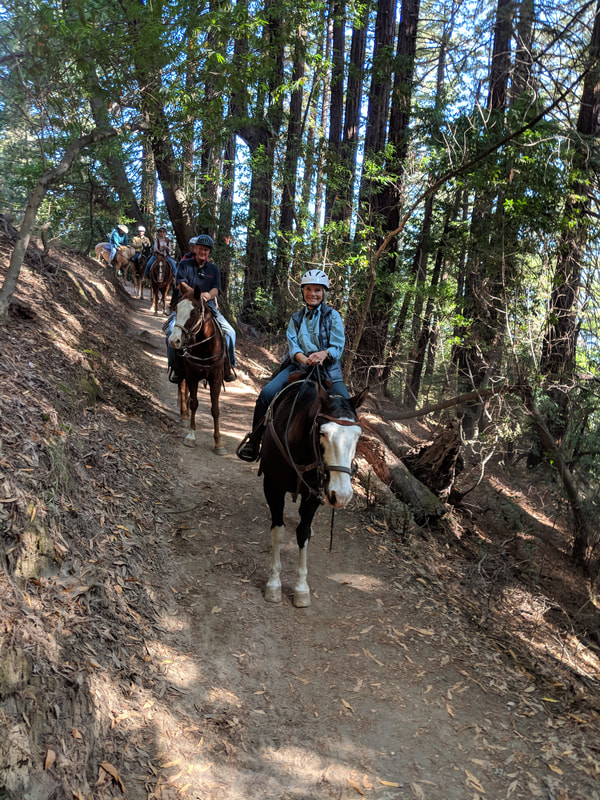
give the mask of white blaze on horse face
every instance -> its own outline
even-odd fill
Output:
[[[181,300],[177,305],[175,326],[169,340],[170,344],[173,349],[180,349],[182,345],[182,335],[183,329],[191,314],[194,306],[190,300]]]
[[[341,425],[334,422],[328,422],[321,425],[321,444],[323,448],[323,458],[325,466],[336,466],[345,467],[350,471],[355,454],[357,444],[361,434],[361,429],[359,425]],[[328,478],[326,486],[326,499],[329,506],[344,507],[349,502],[353,495],[353,491],[350,474],[334,470],[328,473]]]

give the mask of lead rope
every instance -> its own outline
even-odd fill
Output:
[[[330,532],[330,541],[329,550],[330,554],[332,552],[333,542],[334,522],[335,512],[335,508],[332,507],[331,517]]]

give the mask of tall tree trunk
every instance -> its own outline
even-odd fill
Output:
[[[415,282],[413,312],[407,369],[409,373],[405,384],[404,405],[409,408],[416,408],[417,394],[414,390],[414,382],[415,368],[418,362],[421,345],[419,338],[423,320],[422,314],[425,303],[425,285],[427,274],[427,265],[431,244],[431,230],[433,210],[435,195],[431,194],[426,198],[420,236],[413,259],[413,271],[415,275]]]
[[[172,224],[178,246],[181,252],[186,252],[187,244],[193,233],[194,228],[190,204],[183,185],[182,172],[177,163],[168,116],[162,98],[161,74],[155,63],[148,59],[146,52],[140,47],[133,47],[131,51],[133,59],[133,70],[139,89],[143,117],[148,126],[146,133],[154,156],[156,168],[169,218]],[[125,12],[125,23],[129,34],[133,42],[150,41],[158,36],[161,29],[160,8],[146,6],[142,0],[136,2],[122,3],[122,7]]]
[[[410,373],[406,386],[404,404],[407,408],[412,409],[416,408],[419,396],[422,374],[428,347],[430,346],[434,327],[433,319],[434,313],[435,299],[446,256],[451,227],[458,212],[458,203],[455,203],[454,207],[447,212],[443,233],[438,246],[435,262],[430,281],[426,306],[420,322],[420,329],[417,329],[417,319],[415,314],[415,322],[413,326],[415,347],[411,349],[412,363],[409,367]]]
[[[247,91],[239,91],[231,102],[232,114],[239,120],[236,132],[248,145],[251,155],[251,180],[249,202],[246,260],[241,318],[245,322],[260,326],[263,322],[256,301],[258,291],[269,287],[272,276],[268,268],[269,259],[270,221],[272,205],[275,150],[283,116],[283,98],[279,90],[284,81],[283,15],[284,9],[274,0],[267,0],[264,11],[267,22],[263,31],[264,51],[269,57],[267,77],[262,76],[256,96],[254,119],[248,108],[249,99]],[[239,59],[245,57],[247,44],[244,39],[236,40],[236,55]]]
[[[339,168],[342,137],[344,102],[345,24],[345,6],[343,0],[330,0],[330,16],[332,20],[332,59],[331,82],[331,97],[329,123],[329,132],[326,169],[327,177],[325,209],[325,222],[331,219],[333,206],[339,196],[340,178]]]
[[[143,217],[153,231],[156,225],[156,205],[157,183],[155,162],[153,152],[149,142],[146,137],[143,137],[142,144],[141,167],[141,210]]]
[[[388,148],[384,172],[386,181],[383,187],[367,187],[364,181],[360,196],[369,199],[371,223],[378,247],[388,232],[398,227],[402,174],[407,151],[418,21],[420,5],[419,0],[403,0],[401,6],[401,19],[398,30],[395,58],[390,60],[395,22],[395,4],[387,8],[380,2],[382,37],[375,45],[374,72],[380,62],[379,80],[377,71],[371,85],[370,104],[374,94],[379,98],[373,108],[373,125],[367,127],[365,142],[365,156],[384,155],[391,77],[390,66],[394,66],[394,77],[389,118]],[[377,365],[382,374],[385,367],[385,357],[389,336],[390,311],[395,302],[392,277],[397,266],[396,241],[379,259],[376,284],[369,312],[371,319],[356,350],[358,363],[362,362],[368,368]],[[388,71],[382,63],[388,58]]]
[[[360,122],[366,46],[368,12],[369,4],[364,4],[361,17],[354,22],[350,51],[344,120],[343,138],[340,155],[338,202],[332,209],[331,220],[343,223],[345,239],[349,240],[354,197]]]
[[[432,314],[432,296],[436,290],[442,265],[441,261],[442,243],[438,247],[438,253],[435,263],[430,285],[426,311],[424,315],[426,269],[429,252],[432,246],[431,234],[435,195],[433,191],[426,199],[422,225],[416,252],[413,261],[413,273],[415,277],[415,283],[412,330],[409,339],[409,350],[404,398],[404,404],[409,408],[416,408],[425,356],[430,337],[430,322]],[[451,35],[454,23],[455,6],[453,6],[449,20],[443,29],[438,55],[435,104],[436,110],[440,113],[443,103],[443,94],[445,79],[447,45]],[[406,131],[409,121],[406,109],[399,103],[395,122],[404,125],[404,139],[398,141],[397,147],[405,159],[406,151]],[[417,7],[412,12],[413,25],[409,29],[411,45],[407,47],[414,62]],[[397,228],[400,197],[397,197],[394,207],[390,207],[387,219]],[[448,211],[441,242],[447,238],[452,213]],[[433,172],[430,179],[431,184],[436,181],[436,176]]]
[[[559,441],[567,432],[569,421],[569,403],[568,386],[573,376],[579,325],[577,320],[578,302],[587,236],[587,226],[592,198],[591,163],[598,146],[598,118],[600,103],[600,0],[597,5],[589,49],[588,64],[592,66],[584,81],[576,129],[577,139],[574,144],[571,185],[564,208],[562,230],[548,312],[548,320],[543,341],[540,367],[547,380],[549,395],[555,402],[559,411],[554,417],[551,433]]]
[[[505,307],[501,254],[491,252],[490,237],[492,213],[497,198],[492,191],[483,191],[476,196],[473,204],[464,298],[464,314],[471,322],[456,353],[459,370],[459,391],[484,388],[495,372],[503,350],[503,338]],[[498,0],[488,98],[489,130],[497,129],[499,139],[503,129],[510,64],[510,46],[514,0]],[[483,404],[477,399],[464,407],[463,429],[467,439],[478,436],[480,419],[483,411]]]
[[[304,63],[304,51],[305,47],[304,32],[300,30],[295,40],[294,57],[292,71],[293,88],[290,99],[285,155],[283,167],[283,185],[280,214],[278,241],[274,282],[274,298],[281,322],[285,323],[287,316],[285,312],[283,298],[283,286],[286,285],[291,266],[292,240],[294,232],[296,197],[297,171],[301,148]]]
[[[223,162],[223,175],[219,219],[219,228],[217,240],[218,254],[218,260],[221,276],[221,290],[224,297],[229,299],[229,290],[231,278],[232,252],[232,245],[233,205],[235,173],[236,141],[235,136],[230,136],[225,148]]]
[[[124,164],[125,160],[122,152],[120,143],[117,141],[114,148],[107,150],[105,156],[107,168],[122,207],[122,213],[129,218],[140,224],[144,222],[143,215],[126,173]],[[90,98],[90,105],[96,128],[109,133],[112,129],[107,107],[107,101],[102,96],[100,88],[94,69],[90,69],[89,73],[90,79],[94,83],[95,93]],[[120,154],[116,153],[115,148],[121,150]]]
[[[379,175],[384,160],[389,116],[389,105],[394,61],[392,56],[394,43],[396,4],[395,0],[378,0],[375,35],[364,147],[366,163],[380,162]],[[355,352],[354,367],[359,376],[359,382],[366,382],[372,370],[378,370],[382,367],[389,321],[390,301],[389,287],[384,279],[374,287],[371,303],[366,304],[361,296],[360,305],[350,310],[347,328],[353,335],[354,340],[352,348]],[[371,178],[375,171],[372,167],[363,172],[359,200],[362,220],[369,229],[369,236],[379,245],[383,239],[384,218],[380,214],[385,195],[382,182]],[[382,254],[377,267],[378,275],[390,272],[388,254]],[[372,282],[374,277],[372,271],[367,280]],[[357,231],[359,238],[363,235],[362,231]]]
[[[322,220],[324,196],[324,180],[326,157],[325,132],[330,113],[331,91],[331,74],[327,71],[323,72],[323,92],[320,121],[317,142],[317,155],[315,201],[313,243],[311,257],[316,260],[320,249],[319,236],[322,225]],[[329,63],[332,57],[333,27],[333,19],[330,18],[325,33],[325,62]]]
[[[306,143],[304,149],[304,174],[301,194],[299,220],[299,231],[302,235],[305,230],[308,216],[313,184],[315,175],[316,159],[316,149],[317,115],[318,98],[317,94],[318,88],[318,77],[315,75],[312,88],[309,99],[309,106],[307,110],[307,124]]]

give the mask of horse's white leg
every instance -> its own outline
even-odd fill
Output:
[[[293,605],[298,608],[310,607],[311,603],[310,590],[307,581],[307,551],[309,538],[301,549],[299,548],[296,586],[294,590]]]
[[[282,593],[280,576],[281,568],[280,554],[281,546],[285,536],[285,525],[275,526],[271,529],[272,545],[272,551],[269,577],[265,591],[265,600],[269,602],[279,603],[282,599]]]
[[[195,446],[196,444],[195,430],[190,430],[186,436],[184,440],[183,444],[187,446]]]

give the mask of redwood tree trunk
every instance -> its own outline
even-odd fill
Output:
[[[564,209],[562,231],[548,312],[548,319],[542,347],[541,370],[548,377],[549,394],[557,404],[558,412],[553,421],[552,433],[559,441],[567,431],[569,422],[569,396],[564,387],[573,375],[579,326],[577,321],[578,302],[587,236],[587,224],[590,211],[592,184],[586,177],[593,168],[589,163],[590,158],[595,158],[598,136],[598,116],[600,105],[600,67],[597,62],[600,58],[600,4],[599,0],[589,48],[589,63],[594,65],[585,78],[576,128],[580,140],[575,145],[573,162],[571,186]]]

